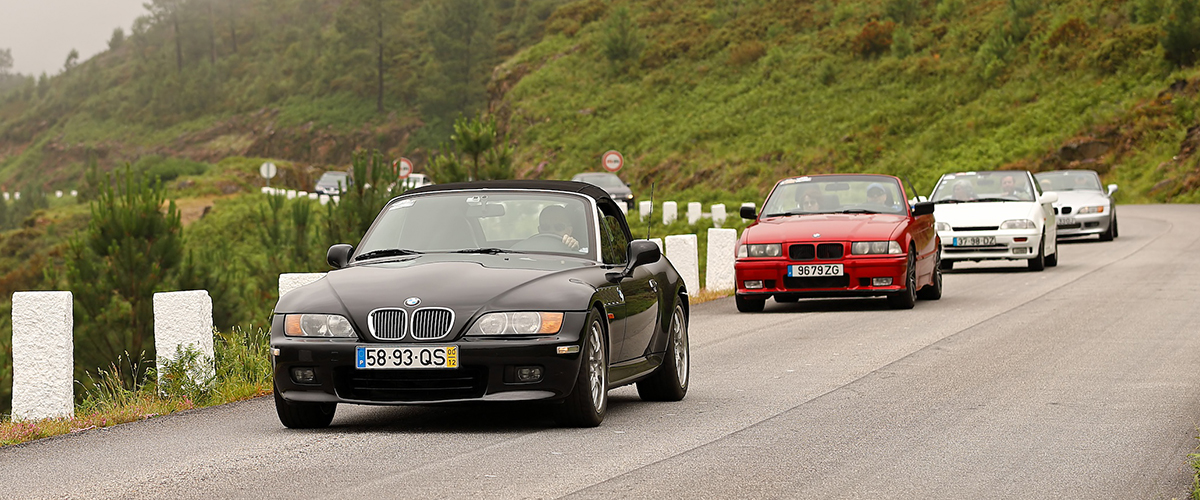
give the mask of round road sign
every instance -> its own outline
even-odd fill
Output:
[[[277,173],[277,169],[274,163],[268,162],[264,162],[260,167],[259,171],[261,176],[268,179],[273,178]]]
[[[602,160],[602,164],[605,169],[610,172],[617,172],[623,167],[624,159],[621,153],[615,150],[611,150],[603,154]]]
[[[413,168],[412,160],[402,157],[393,162],[393,166],[399,178],[404,179],[408,178],[412,172]]]

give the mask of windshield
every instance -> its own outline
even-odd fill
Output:
[[[339,182],[345,185],[349,174],[343,172],[325,172],[318,181],[318,184],[327,185],[337,185]]]
[[[578,174],[572,180],[586,182],[604,188],[622,188],[626,187],[625,183],[618,177],[613,174]]]
[[[857,176],[820,176],[783,179],[774,189],[764,205],[763,216],[798,215],[820,213],[880,213],[907,214],[904,198],[899,183],[893,178],[881,176]]]
[[[951,174],[943,175],[931,196],[931,200],[936,202],[1012,201],[1034,201],[1037,197],[1025,171],[988,171]]]
[[[551,253],[594,258],[594,224],[586,198],[574,195],[541,192],[503,191],[456,191],[434,193],[397,199],[388,204],[377,218],[357,249],[356,257],[375,251],[401,249],[424,253],[470,251],[485,253],[514,252]]]
[[[1043,191],[1103,191],[1097,174],[1089,170],[1084,171],[1061,171],[1038,173],[1035,177]]]

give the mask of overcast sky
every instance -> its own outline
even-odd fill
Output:
[[[37,75],[43,72],[52,75],[60,71],[72,47],[80,52],[80,62],[107,49],[107,43],[115,27],[122,27],[128,36],[134,19],[146,12],[142,5],[145,0],[0,0],[0,49],[11,49],[14,62],[13,72]]]

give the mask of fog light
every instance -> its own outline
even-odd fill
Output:
[[[291,369],[291,374],[294,381],[299,384],[316,384],[316,373],[314,368],[310,367],[295,367]]]
[[[515,371],[517,381],[525,383],[536,382],[542,378],[543,368],[539,366],[523,366],[521,367],[517,367]]]
[[[748,289],[763,289],[763,284],[762,280],[748,280],[744,282],[744,287]]]
[[[1019,248],[1013,248],[1012,252],[1013,252],[1014,255],[1023,255],[1029,253],[1030,249],[1028,248],[1021,247]]]
[[[872,278],[872,286],[880,287],[881,286],[891,286],[894,280],[890,277],[885,278]]]

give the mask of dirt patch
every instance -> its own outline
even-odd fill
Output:
[[[236,195],[226,195],[224,196],[213,196],[193,198],[188,198],[175,200],[176,207],[180,214],[182,227],[187,227],[192,223],[201,219],[212,207],[216,200],[231,198]]]

